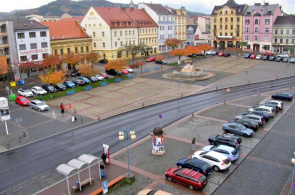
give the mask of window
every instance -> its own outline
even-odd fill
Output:
[[[114,36],[117,36],[117,32],[115,30],[114,32]]]
[[[42,42],[41,45],[42,48],[47,48],[48,47],[48,43],[46,42]]]
[[[220,23],[222,23],[222,18],[220,18]]]
[[[121,40],[120,45],[121,46],[123,46],[123,42]]]
[[[295,39],[292,39],[292,44],[294,44]]]
[[[281,30],[281,34],[284,34],[283,31],[284,30]]]
[[[216,18],[215,17],[213,21],[214,21],[215,24],[216,22]]]
[[[37,47],[37,43],[31,43],[30,46],[31,49],[36,49]]]
[[[84,47],[81,47],[81,53],[84,53]]]
[[[277,39],[274,39],[274,42],[277,43]]]
[[[292,35],[295,35],[295,30],[292,30]]]
[[[63,49],[60,49],[60,55],[63,55]]]
[[[127,35],[127,31],[125,31],[125,37]]]
[[[220,11],[220,15],[222,15],[222,11]]]
[[[265,36],[264,39],[264,41],[269,41],[269,36]]]
[[[75,47],[75,53],[78,53],[78,47]]]
[[[245,40],[248,41],[249,40],[249,36],[245,36]]]
[[[41,31],[40,33],[40,37],[46,37],[47,34],[46,31]]]
[[[31,55],[31,59],[34,60],[38,60],[38,54],[34,54],[36,55]]]
[[[117,47],[117,42],[115,42],[115,47]]]
[[[220,30],[222,30],[222,25],[220,25]]]
[[[270,24],[270,19],[265,19],[265,24],[268,25]]]
[[[275,34],[278,34],[278,30],[275,30]]]
[[[21,56],[20,59],[22,62],[27,61],[27,56]]]
[[[226,16],[228,13],[226,10],[225,12]]]
[[[220,32],[220,36],[222,36],[222,32]]]
[[[225,30],[227,30],[227,25],[225,25]]]
[[[117,51],[117,58],[122,58],[122,51]]]
[[[250,19],[246,19],[245,22],[246,25],[249,25],[250,23]]]
[[[269,33],[270,31],[269,27],[266,27],[265,29],[265,33]]]
[[[288,44],[289,43],[289,39],[286,39],[286,43]]]
[[[226,31],[225,34],[226,37],[228,35]]]
[[[259,24],[259,19],[255,19],[255,24]]]
[[[135,35],[135,31],[133,29],[133,35]]]
[[[254,30],[255,33],[259,32],[258,31],[258,27],[255,27]]]
[[[120,31],[120,36],[122,36],[122,31]]]
[[[257,41],[258,41],[258,36],[254,36],[254,40]]]
[[[70,54],[70,48],[67,48],[67,53]]]
[[[103,33],[102,31],[102,37],[106,36],[105,35],[104,31]]]
[[[262,49],[263,47],[264,49],[265,50],[270,50],[270,45],[263,45]]]
[[[35,38],[36,37],[36,33],[34,32],[29,32],[29,37],[31,38]]]
[[[245,32],[248,32],[246,33],[250,32],[250,28],[246,27],[248,28],[245,28]]]
[[[240,22],[240,17],[237,17],[237,22]]]
[[[286,34],[288,35],[289,34],[289,30],[286,30]]]
[[[129,30],[129,35],[131,35],[131,30]]]
[[[24,44],[20,44],[19,46],[19,50],[26,50],[26,45]]]
[[[25,34],[23,33],[19,33],[17,34],[18,38],[18,39],[25,38]]]
[[[129,45],[131,45],[131,41],[129,41]]]
[[[135,40],[133,40],[133,45],[135,45]]]
[[[86,46],[86,52],[89,52],[89,46]]]
[[[94,48],[96,48],[96,42],[93,43]]]
[[[105,47],[105,42],[103,42],[102,45],[102,47]]]
[[[94,31],[93,33],[93,37],[96,37],[96,33]]]
[[[54,51],[55,56],[56,55],[58,54],[57,49],[54,50]]]
[[[228,18],[225,18],[225,22],[228,22]]]
[[[280,39],[280,43],[283,43],[283,39]]]

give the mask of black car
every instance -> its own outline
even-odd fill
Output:
[[[229,53],[226,53],[225,52],[224,57],[228,57],[232,54]]]
[[[275,60],[275,56],[269,56],[268,59],[270,61],[274,61]]]
[[[75,71],[71,73],[71,77],[73,77],[80,76],[80,72],[79,71]]]
[[[203,54],[198,54],[192,53],[194,54],[189,54],[188,57],[192,57],[203,56]]]
[[[282,58],[280,57],[276,57],[275,61],[277,62],[281,62],[282,60]]]
[[[119,72],[113,69],[109,69],[111,70],[106,70],[105,72],[110,75],[117,76],[117,75],[120,76],[122,75],[122,72]]]
[[[202,160],[196,158],[192,159],[185,158],[178,160],[177,164],[176,162],[177,167],[181,168],[187,168],[192,169],[201,173],[207,176],[208,176],[212,173],[212,169],[210,165],[206,162]]]
[[[102,59],[98,62],[103,63],[108,63],[108,60],[106,59]]]
[[[242,139],[238,136],[231,134],[227,133],[227,134],[220,135],[216,134],[211,135],[208,140],[209,141],[211,145],[226,145],[234,148],[239,149],[241,142],[242,144]]]
[[[44,85],[42,85],[43,90],[44,89],[49,93],[53,93],[57,91],[58,90],[51,85],[47,84]]]
[[[251,54],[248,53],[244,55],[244,58],[250,58]]]
[[[56,84],[56,88],[58,91],[62,91],[66,90],[66,86],[62,84],[58,84],[57,86]]]
[[[79,79],[74,80],[72,82],[77,86],[81,86],[85,84],[83,80]]]
[[[293,96],[287,93],[280,93],[270,96],[274,99],[285,100],[292,101],[293,100]]]
[[[238,123],[244,125],[246,127],[251,129],[255,131],[259,128],[259,126],[258,122],[247,118],[239,118],[241,119],[237,119],[233,122]]]
[[[248,111],[243,113],[242,115],[255,114],[253,115],[263,116],[264,118],[265,122],[269,121],[270,117],[271,118],[270,114],[262,111],[258,111],[254,110],[255,111]]]
[[[288,58],[284,58],[283,57],[282,62],[288,62]]]
[[[155,63],[158,64],[167,64],[167,62],[163,60],[155,60]]]

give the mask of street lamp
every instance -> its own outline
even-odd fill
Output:
[[[130,138],[134,140],[136,138],[135,131],[134,131],[130,128],[121,128],[121,131],[119,133],[119,140],[121,140],[121,141],[125,139],[127,140],[127,155],[128,171],[128,177],[130,177],[129,161],[129,135],[130,137]]]
[[[291,184],[290,193],[288,194],[292,195],[293,187],[294,179],[295,165],[295,151],[294,154],[294,158],[291,159],[291,163],[294,165],[293,169],[292,180]]]

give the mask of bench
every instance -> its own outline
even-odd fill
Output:
[[[108,188],[112,187],[113,186],[124,179],[125,177],[122,175],[120,176],[108,183]],[[103,192],[103,187],[100,187],[100,188],[89,194],[90,195],[95,195],[102,194]]]
[[[67,94],[68,95],[76,94],[75,93],[75,91],[73,89],[72,91],[68,91]]]
[[[84,87],[84,90],[89,90],[93,88],[89,85],[89,86]]]
[[[115,81],[115,83],[123,81],[119,78],[116,78]]]
[[[155,70],[159,70],[161,68],[159,66],[155,66],[154,68]]]
[[[81,189],[88,185],[90,185],[90,179],[88,178],[84,180],[79,184],[81,185]],[[72,191],[74,192],[79,191],[79,186],[75,185],[73,186],[72,187]],[[91,178],[91,183],[94,183],[94,178]]]
[[[106,81],[104,81],[99,84],[102,86],[104,86],[108,84]]]
[[[133,79],[135,77],[133,75],[129,75],[128,78],[129,79]]]
[[[150,72],[150,70],[151,69],[148,68],[144,69],[144,72]]]

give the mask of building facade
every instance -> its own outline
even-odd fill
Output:
[[[171,48],[165,45],[165,40],[175,38],[175,33],[174,35],[175,28],[174,19],[174,15],[166,8],[160,4],[153,4],[139,3],[138,6],[139,9],[144,9],[155,22],[157,23],[158,27],[158,45],[159,51],[160,53],[169,51],[173,48]]]
[[[19,61],[18,62],[18,57],[16,49],[16,41],[13,28],[13,22],[11,21],[7,21],[3,22],[0,22],[0,56],[1,56],[5,57],[7,65],[8,64],[17,65]]]
[[[247,7],[248,6],[244,4],[240,5],[238,4],[233,0],[229,0],[223,5],[219,6],[215,6],[212,12],[211,17],[211,45],[216,48],[218,47],[222,49],[227,48],[238,48],[240,45],[241,40],[242,42],[242,26],[243,22],[242,17],[244,12]]]
[[[74,53],[78,54],[86,54],[91,52],[92,50],[92,40],[82,29],[77,22],[78,21],[53,21],[49,22],[42,22],[43,25],[48,27],[49,28],[50,40],[50,49],[52,54],[57,54],[62,56],[66,54]],[[67,69],[71,69],[71,65],[68,65]]]
[[[295,45],[295,17],[294,15],[291,15],[287,16],[278,16],[275,21],[273,25],[272,51],[272,52],[280,54],[283,53],[287,53],[291,55],[294,55]]]
[[[209,44],[210,46],[211,38],[211,33],[209,32],[202,32],[202,31],[199,25],[198,26],[194,34],[194,45],[197,46],[201,44]]]
[[[194,46],[195,45],[194,40],[195,42],[195,35],[194,37],[197,27],[199,26],[197,25],[187,25],[187,38],[186,45],[190,46]]]
[[[281,7],[277,4],[269,5],[268,3],[264,3],[264,6],[259,3],[255,3],[255,5],[249,6],[247,8],[243,15],[243,41],[249,44],[242,50],[248,51],[271,52],[272,44],[272,36],[273,24],[278,16],[282,15]]]

